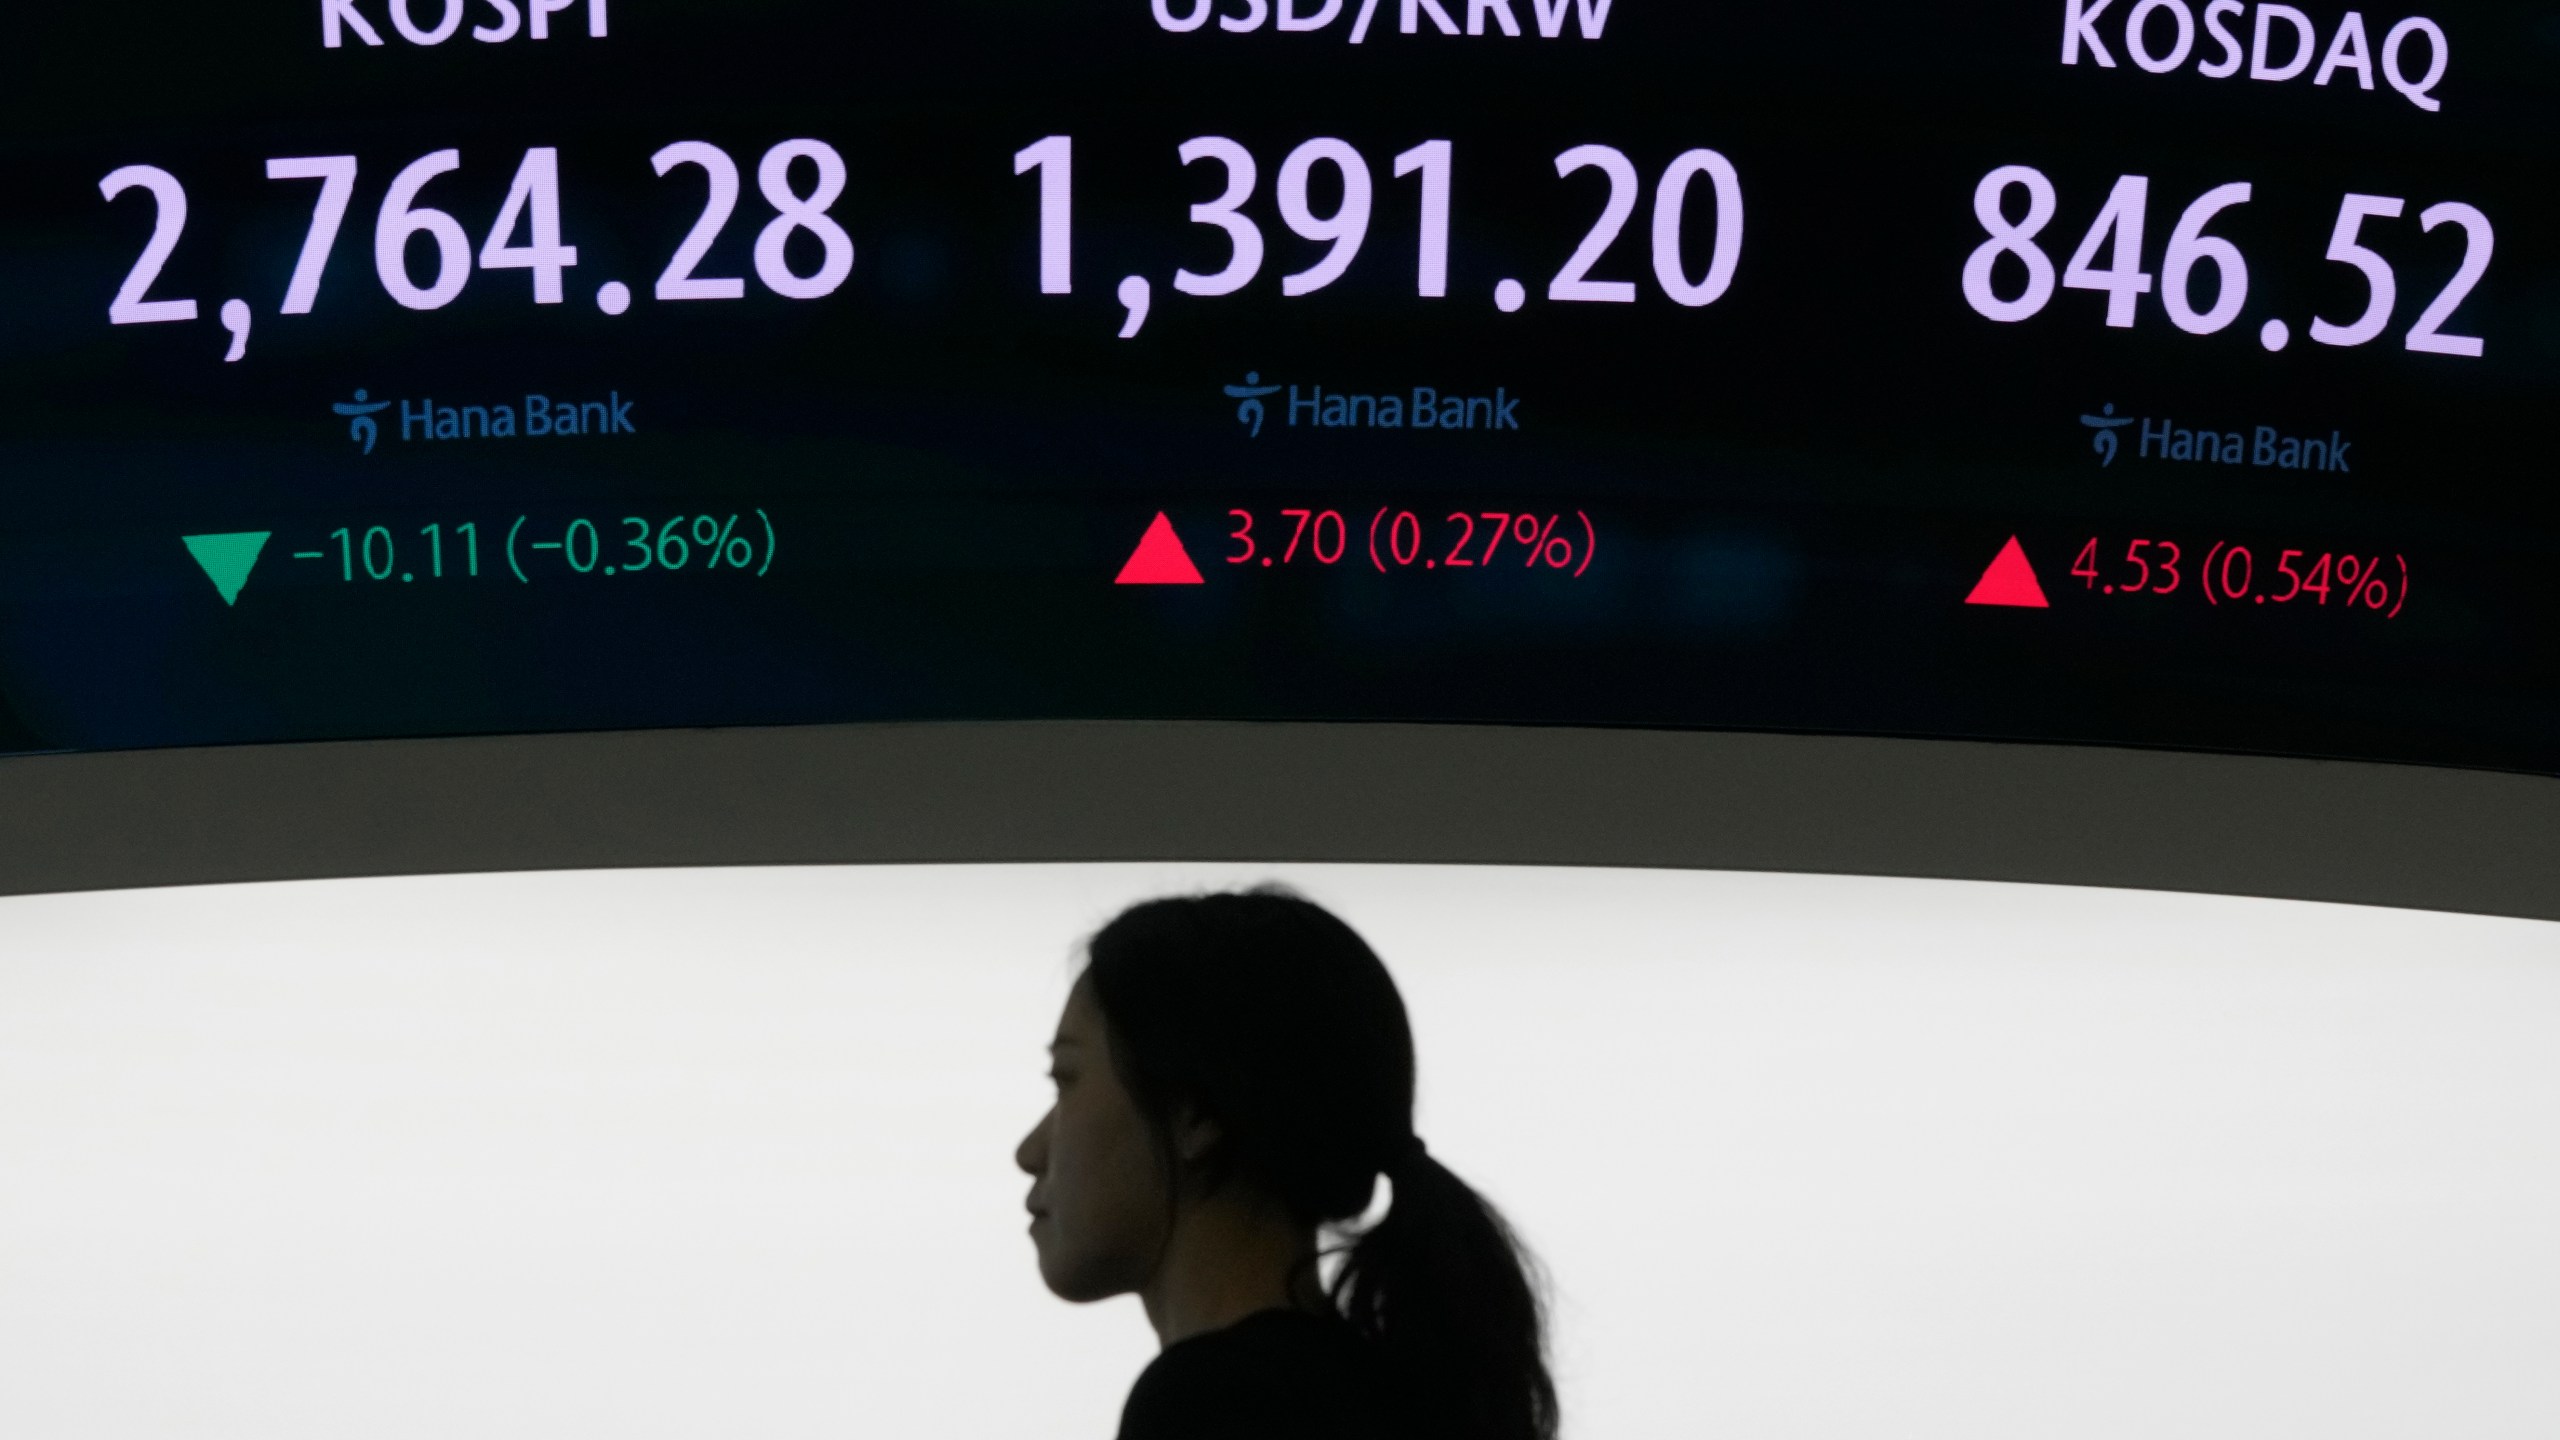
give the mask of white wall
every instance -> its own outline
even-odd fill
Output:
[[[691,872],[349,882],[0,900],[0,1434],[16,1440],[842,1440],[846,1437],[1105,1437],[1152,1341],[1132,1301],[1071,1310],[1037,1284],[1009,1153],[1045,1102],[1042,1052],[1077,938],[1138,895],[1280,874],[1345,911],[1398,971],[1418,1022],[1432,1148],[1505,1204],[1554,1269],[1570,1440],[2322,1436],[2550,1440],[2560,1411],[2560,926],[2223,899],[1924,882],[1613,872],[1193,866]]]

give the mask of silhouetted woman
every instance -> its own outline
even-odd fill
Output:
[[[1380,960],[1349,926],[1307,900],[1269,890],[1144,902],[1094,936],[1052,1046],[1056,1102],[1019,1148],[1041,1273],[1055,1294],[1078,1303],[1137,1293],[1164,1347],[1133,1388],[1122,1417],[1121,1440],[1554,1440],[1558,1405],[1545,1365],[1540,1302],[1519,1247],[1497,1212],[1425,1150],[1412,1128],[1415,1058],[1404,1004]],[[1355,1239],[1329,1291],[1318,1279],[1319,1228],[1362,1217],[1382,1174],[1392,1185],[1387,1214]]]

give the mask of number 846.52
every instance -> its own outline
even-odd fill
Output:
[[[1996,323],[2019,323],[2042,313],[2059,287],[2104,292],[2108,327],[2134,327],[2141,298],[2157,289],[2161,306],[2177,329],[2196,335],[2216,334],[2240,318],[2250,294],[2249,264],[2234,242],[2205,232],[2227,211],[2252,201],[2253,185],[2235,182],[2210,189],[2185,209],[2165,245],[2158,277],[2143,269],[2151,179],[2137,175],[2123,175],[2060,273],[2037,239],[2057,216],[2056,186],[2042,171],[2011,164],[1985,174],[1974,193],[1974,211],[1988,238],[1972,252],[1963,270],[1963,293],[1973,310]],[[2365,281],[2366,301],[2360,315],[2342,322],[2315,316],[2307,327],[2314,342],[2333,347],[2363,346],[2389,329],[2399,297],[2391,262],[2362,242],[2367,223],[2402,219],[2408,203],[2399,198],[2348,193],[2341,203],[2325,258],[2355,268]],[[2489,268],[2496,240],[2490,220],[2472,205],[2449,201],[2430,206],[2417,217],[2424,232],[2451,224],[2466,236],[2465,256],[2456,272],[2405,334],[2408,351],[2477,358],[2485,353],[2483,339],[2444,331]],[[2265,349],[2282,350],[2290,337],[2290,326],[2271,318],[2260,332]],[[2208,303],[2195,303],[2200,272],[2215,274]],[[2008,214],[2013,193],[2024,192],[2025,212],[2014,220]]]

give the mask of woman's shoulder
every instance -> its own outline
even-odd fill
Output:
[[[1184,1340],[1164,1350],[1139,1378],[1124,1409],[1119,1440],[1390,1440],[1376,1389],[1356,1335],[1340,1320],[1300,1312],[1275,1310],[1259,1313],[1222,1330]]]

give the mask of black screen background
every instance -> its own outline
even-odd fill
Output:
[[[1467,40],[1377,35],[1168,35],[1126,3],[615,3],[609,41],[566,12],[547,43],[322,50],[315,4],[90,7],[14,20],[0,151],[0,689],[27,749],[827,721],[1103,717],[1393,719],[1840,731],[2208,748],[2560,771],[2560,633],[2550,432],[2560,380],[2560,242],[2551,195],[2560,14],[2546,4],[2430,8],[2455,45],[2434,116],[2391,93],[2058,66],[2057,4],[1754,6],[1618,0],[1605,41]],[[2149,298],[2135,330],[2105,329],[2100,297],[2067,290],[2027,324],[1989,324],[1961,296],[1976,180],[2009,162],[2042,168],[2063,192],[2045,247],[2063,260],[2120,173],[2153,177],[2147,270],[2186,201],[2232,179],[2258,194],[2215,226],[2250,257],[2244,321],[2211,338],[2178,333]],[[335,528],[547,517],[728,513],[760,506],[782,536],[771,574],[354,586],[285,559]],[[803,135],[844,153],[854,276],[828,300],[664,306],[645,295],[700,208],[699,172],[656,179],[647,157],[672,140],[712,140],[740,159],[747,193],[702,273],[752,276],[756,156]],[[1602,540],[1588,577],[1225,567],[1229,509],[1334,508],[1360,521],[1383,505],[1590,514]],[[1598,274],[1641,283],[1637,306],[1550,306],[1542,291],[1600,210],[1599,176],[1555,177],[1554,155],[1588,141],[1621,147],[1649,180],[1684,149],[1713,146],[1742,173],[1748,237],[1733,292],[1701,311],[1662,298],[1645,255],[1650,198]],[[459,147],[466,167],[427,192],[479,242],[530,145],[560,147],[570,303],[536,308],[520,274],[484,272],[444,311],[402,311],[372,277],[371,220],[392,174],[426,151]],[[2400,618],[2095,597],[2064,573],[2086,537],[2157,536],[2408,556],[2416,579]],[[328,407],[356,390],[456,405],[540,393],[635,400],[638,437],[354,448]],[[1274,383],[1520,396],[1520,434],[1241,429],[1220,389],[1252,371]],[[1270,200],[1281,156],[1319,134],[1358,145],[1377,176],[1376,221],[1351,275],[1314,297],[1282,299],[1275,276],[1313,261]],[[2105,403],[2127,414],[2354,439],[2351,475],[2096,461],[2077,417]],[[2362,282],[2320,256],[2344,191],[2409,197],[2411,218],[2368,231],[2400,271],[2394,326],[2363,349],[2259,348],[2260,318],[2353,314]],[[1173,153],[1195,135],[1232,136],[1261,160],[1265,273],[1241,296],[1176,297],[1171,270],[1220,266],[1224,244],[1184,215],[1219,186]],[[99,177],[139,162],[186,182],[192,223],[153,294],[201,299],[198,324],[110,328],[103,311],[150,229],[144,200],[99,201]],[[364,170],[315,315],[276,317],[315,187],[263,179],[267,156],[355,153]],[[2408,354],[2397,340],[2461,258],[2458,233],[2418,234],[2415,211],[2452,198],[2497,222],[2497,260],[2449,329],[2486,339],[2484,360]],[[1077,140],[1077,294],[1036,293],[1036,182],[1012,175],[1014,152],[1051,133]],[[1414,194],[1388,157],[1434,137],[1458,149],[1451,299],[1413,296]],[[249,528],[278,532],[237,607],[222,607],[176,537]],[[1170,514],[1209,583],[1155,591],[1108,583],[1156,511]],[[1964,607],[1973,579],[2012,533],[2038,565],[2052,611]],[[213,309],[238,294],[260,311],[249,359],[223,366]],[[1113,286],[1130,272],[1156,280],[1148,330],[1123,344]],[[588,302],[607,277],[643,296],[620,318]],[[1714,207],[1693,190],[1690,255],[1702,258]],[[1510,275],[1537,298],[1508,317],[1488,297]]]

